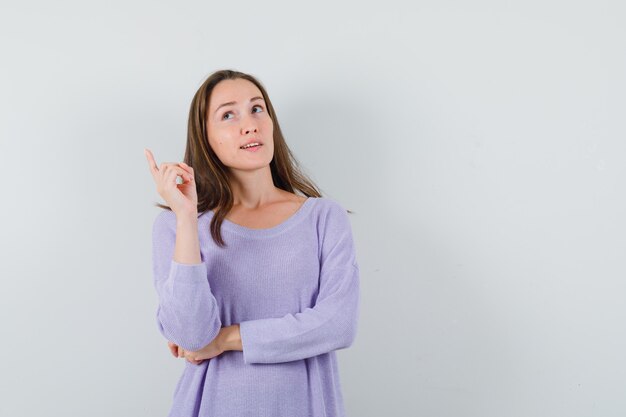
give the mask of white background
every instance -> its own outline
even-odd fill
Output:
[[[338,352],[348,417],[385,416],[515,417],[538,416],[623,416],[626,412],[626,317],[625,214],[626,7],[619,1],[436,1],[424,2],[162,2],[3,2],[0,8],[0,149],[2,177],[0,291],[0,416],[166,416],[183,361],[172,357],[155,324],[156,294],[152,286],[150,237],[158,197],[142,149],[151,148],[158,163],[183,160],[187,114],[193,94],[210,72],[227,67],[256,75],[268,90],[287,141],[304,168],[326,194],[351,210],[362,284],[362,309],[357,339],[352,347]]]

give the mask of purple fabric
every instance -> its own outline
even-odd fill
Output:
[[[297,211],[283,223],[268,229],[251,229],[225,220],[221,228],[227,248],[220,248],[213,242],[209,229],[213,211],[202,213],[198,219],[202,263],[193,265],[173,262],[177,216],[167,209],[156,216],[153,227],[153,279],[158,298],[156,317],[158,329],[165,338],[188,350],[199,350],[213,340],[221,327],[240,323],[243,351],[227,351],[196,366],[183,359],[185,366],[174,393],[169,417],[246,417],[336,417],[345,416],[336,351],[351,346],[356,337],[360,300],[359,271],[348,213],[338,202],[326,197],[315,198],[309,197]]]

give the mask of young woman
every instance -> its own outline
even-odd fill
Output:
[[[339,203],[321,195],[316,186],[301,172],[282,135],[274,109],[265,88],[253,76],[233,70],[221,70],[210,75],[193,97],[188,122],[188,134],[184,162],[156,163],[151,152],[146,149],[146,157],[159,194],[166,201],[153,223],[153,279],[158,298],[156,321],[173,354],[186,359],[184,370],[175,390],[170,417],[202,416],[332,417],[345,415],[335,350],[350,347],[356,336],[360,302],[359,269],[348,215]]]

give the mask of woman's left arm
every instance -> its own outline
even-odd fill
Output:
[[[243,349],[241,341],[240,328],[240,324],[236,324],[229,326],[225,326],[217,337],[218,345],[222,351],[228,351],[233,350],[242,351]]]
[[[244,363],[276,363],[293,361],[315,356],[351,346],[356,336],[360,302],[360,289],[359,268],[357,262],[350,221],[346,212],[339,204],[331,200],[333,204],[330,205],[318,232],[321,240],[320,275],[319,293],[314,306],[294,314],[288,314],[282,317],[243,321],[230,331],[230,346],[235,346],[239,350],[243,350]]]

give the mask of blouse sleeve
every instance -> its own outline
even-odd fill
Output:
[[[245,363],[277,363],[304,359],[351,346],[356,336],[360,299],[359,268],[357,263],[350,222],[346,211],[337,203],[333,202],[318,224],[318,233],[321,244],[319,290],[314,306],[294,314],[288,314],[282,317],[244,321],[240,323],[240,333]]]
[[[187,264],[179,263],[173,260],[176,236],[176,223],[175,214],[168,212],[162,212],[156,218],[153,224],[152,244],[153,250],[153,276],[154,284],[158,297],[158,305],[156,313],[156,319],[159,331],[168,340],[189,351],[196,351],[208,345],[218,334],[221,327],[221,323],[217,301],[212,293],[208,279],[207,267],[204,262],[197,264]]]

